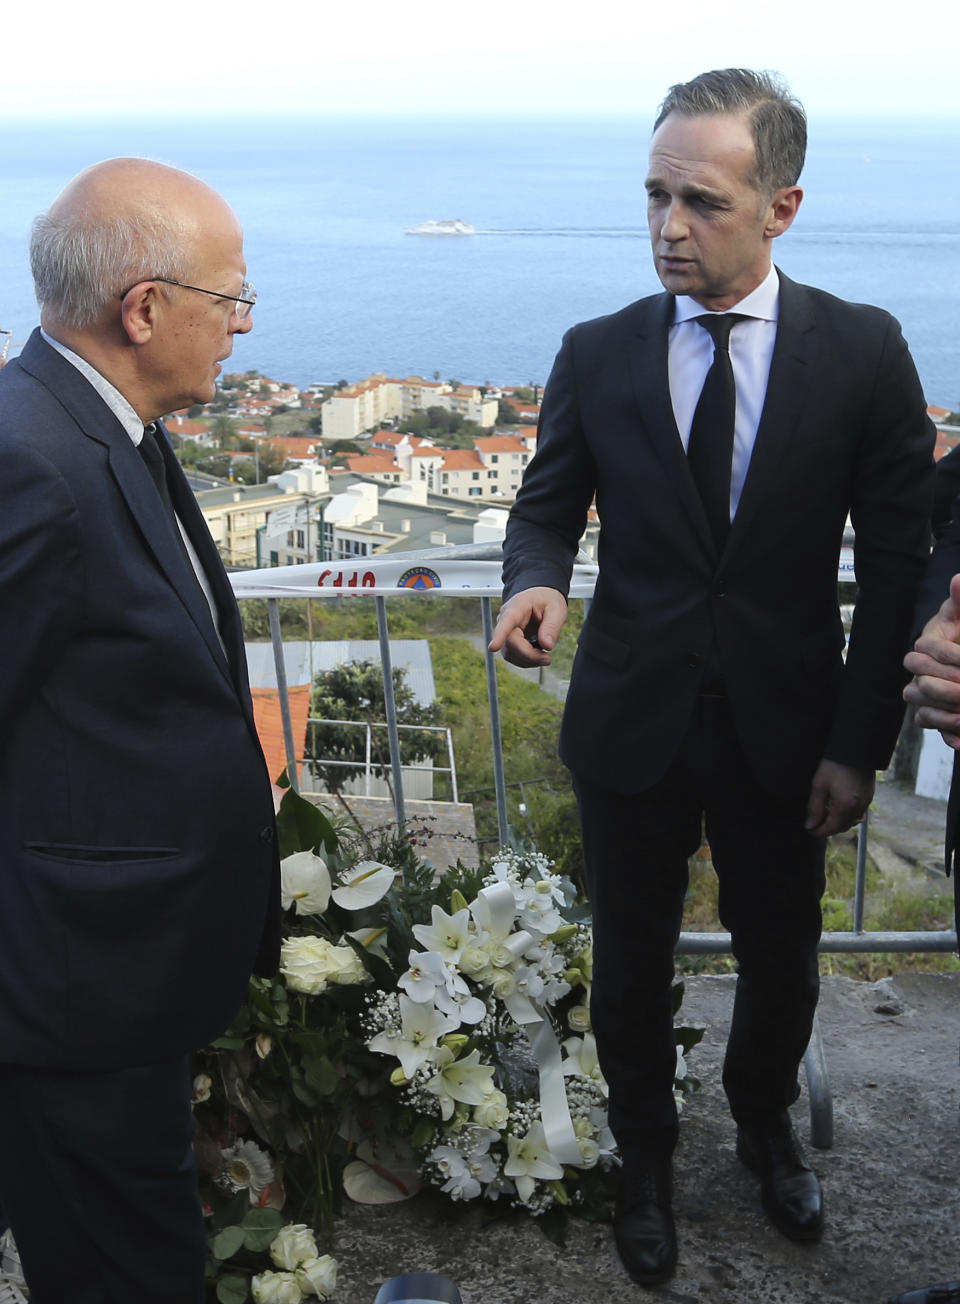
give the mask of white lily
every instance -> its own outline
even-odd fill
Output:
[[[564,1061],[562,1071],[565,1076],[579,1074],[595,1082],[607,1094],[608,1088],[601,1072],[597,1056],[595,1036],[591,1033],[587,1033],[582,1037],[572,1037],[565,1040],[562,1044],[567,1053],[567,1057]]]
[[[331,880],[326,864],[322,858],[307,850],[286,857],[281,863],[281,901],[283,910],[295,905],[297,914],[321,914],[326,910],[331,892]]]
[[[359,910],[376,903],[390,890],[395,878],[395,871],[388,866],[372,861],[363,861],[344,871],[332,893],[333,900],[344,909]]]
[[[396,1056],[400,1061],[405,1077],[410,1080],[422,1065],[437,1059],[439,1052],[438,1043],[442,1037],[457,1030],[460,1021],[456,1018],[444,1015],[430,1003],[420,1004],[413,1001],[405,994],[401,994],[398,1001],[401,1020],[401,1033],[380,1033],[368,1042],[369,1048],[380,1053]]]
[[[469,940],[469,910],[464,908],[449,916],[439,905],[433,905],[431,912],[431,925],[414,924],[412,930],[416,938],[426,950],[436,952],[448,963],[457,964],[462,952]]]
[[[458,1060],[448,1047],[441,1047],[435,1058],[437,1070],[425,1085],[426,1089],[439,1097],[442,1118],[448,1121],[454,1114],[454,1101],[477,1106],[483,1102],[490,1089],[494,1072],[494,1067],[480,1064],[479,1050],[475,1049],[467,1056]]]
[[[563,1177],[563,1169],[548,1149],[542,1123],[534,1123],[523,1138],[508,1133],[506,1137],[509,1154],[503,1170],[505,1175],[514,1179],[520,1199],[526,1202],[534,1192],[536,1179],[556,1180]]]

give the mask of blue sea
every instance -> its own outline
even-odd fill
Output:
[[[646,120],[332,119],[6,123],[0,139],[0,322],[21,344],[38,319],[27,268],[28,225],[79,168],[113,154],[155,157],[198,173],[230,199],[245,227],[249,275],[260,291],[253,333],[237,342],[233,365],[306,386],[313,381],[356,380],[374,371],[494,384],[544,382],[563,331],[573,322],[613,310],[659,287],[652,269],[645,227],[643,183],[650,123]],[[795,225],[775,245],[776,261],[789,275],[850,299],[881,304],[900,318],[930,402],[960,408],[960,121],[814,120],[803,183],[807,193]],[[432,239],[408,237],[404,229],[428,219],[463,218],[478,230],[473,238]]]

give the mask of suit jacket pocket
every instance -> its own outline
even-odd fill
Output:
[[[171,859],[181,854],[177,848],[92,846],[39,842],[28,842],[24,845],[32,854],[63,862],[76,861],[87,863],[135,864],[145,862]]]
[[[622,670],[627,666],[632,654],[629,644],[615,638],[589,622],[584,626],[579,639],[578,646],[581,651],[596,658],[612,668]]]

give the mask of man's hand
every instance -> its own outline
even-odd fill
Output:
[[[550,665],[550,650],[554,648],[567,615],[567,605],[564,597],[558,590],[548,587],[535,587],[515,593],[501,608],[489,649],[494,652],[503,649],[505,659],[515,665],[527,668]]]
[[[875,784],[875,772],[856,768],[824,759],[820,763],[812,779],[805,826],[808,832],[817,836],[829,836],[853,826],[863,817],[873,797]]]
[[[915,677],[902,693],[906,702],[917,705],[916,720],[922,727],[938,729],[948,745],[960,751],[960,573],[951,580],[950,595],[938,612],[926,625],[913,650],[904,658],[904,665]]]

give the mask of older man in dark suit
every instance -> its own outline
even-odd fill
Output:
[[[245,282],[241,229],[226,203],[195,177],[146,160],[117,159],[81,172],[34,227],[31,256],[43,326],[0,375],[0,664],[0,1198],[12,1225],[35,1304],[185,1304],[202,1299],[205,1243],[191,1154],[190,1052],[221,1032],[242,1000],[250,970],[272,971],[278,942],[276,851],[271,791],[252,719],[239,614],[215,547],[158,419],[178,406],[209,401],[235,334],[249,330],[254,291]]]
[[[671,1206],[671,1154],[676,1140],[670,990],[688,868],[704,823],[720,885],[719,915],[731,932],[740,974],[723,1075],[742,1161],[760,1176],[764,1207],[784,1235],[809,1242],[822,1234],[822,1196],[788,1119],[817,1001],[825,838],[860,819],[894,744],[901,717],[902,658],[927,547],[933,437],[917,377],[897,323],[885,313],[795,284],[772,267],[771,247],[797,215],[806,136],[804,112],[774,77],[731,68],[671,89],[654,127],[646,187],[654,262],[666,292],[569,331],[546,387],[537,450],[512,511],[505,544],[505,601],[491,645],[522,666],[547,664],[564,620],[571,564],[594,494],[601,523],[598,583],[573,670],[559,746],[577,788],[596,938],[592,1015],[624,1167],[614,1226],[619,1252],[633,1279],[651,1285],[672,1275],[677,1253]],[[848,512],[856,529],[858,600],[847,660],[837,599],[837,558]]]

